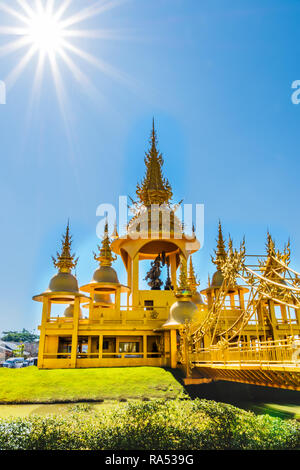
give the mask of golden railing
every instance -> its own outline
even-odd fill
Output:
[[[190,360],[196,365],[208,364],[212,365],[229,364],[236,364],[240,365],[253,364],[270,365],[279,364],[300,367],[300,340],[296,340],[292,342],[288,340],[279,340],[275,341],[269,341],[253,343],[235,343],[231,344],[226,348],[216,346],[212,346],[208,349],[204,349],[191,353]]]
[[[101,308],[97,309],[96,314],[99,318],[85,318],[79,319],[79,325],[98,324],[116,324],[149,323],[160,321],[161,322],[166,320],[168,316],[168,311],[169,307],[165,306],[147,306],[143,307],[139,306],[131,306],[125,307],[121,306],[120,310],[113,308]],[[46,323],[55,324],[60,324],[73,325],[73,318],[55,316],[51,316]]]
[[[156,352],[148,352],[150,351],[145,352],[141,351],[142,352],[132,352],[134,353],[126,352],[119,353],[115,352],[103,352],[99,354],[99,352],[93,353],[88,352],[86,353],[77,353],[77,359],[108,359],[106,358],[113,359],[119,359],[142,358],[160,358],[162,353]],[[44,359],[71,359],[71,353],[67,352],[61,353],[44,353]]]

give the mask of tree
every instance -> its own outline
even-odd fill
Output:
[[[32,342],[39,340],[39,336],[23,328],[24,329],[20,332],[16,331],[3,331],[3,335],[1,338],[2,341],[17,342],[15,343]]]

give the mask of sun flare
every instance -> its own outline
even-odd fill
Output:
[[[36,14],[31,18],[29,23],[28,28],[27,36],[31,44],[38,50],[42,52],[58,52],[63,43],[64,29],[61,24],[51,13],[47,12],[41,12]]]
[[[40,88],[45,69],[45,61],[49,62],[61,109],[65,106],[64,99],[65,95],[63,76],[61,72],[62,65],[68,69],[74,79],[80,83],[82,90],[88,94],[99,95],[99,91],[93,84],[87,74],[87,67],[83,67],[79,62],[83,62],[118,80],[124,80],[124,76],[116,69],[109,64],[82,49],[78,43],[81,38],[104,40],[119,38],[120,32],[103,29],[99,30],[78,29],[77,25],[105,12],[115,7],[127,0],[91,0],[85,8],[76,11],[76,2],[72,0],[14,0],[14,2],[0,1],[0,11],[6,14],[5,26],[1,20],[0,27],[0,35],[12,36],[13,40],[0,45],[0,58],[23,49],[24,53],[5,79],[8,90],[14,85],[33,58],[37,57],[36,69],[33,84],[33,95],[39,96],[37,88]],[[14,20],[12,25],[7,22],[8,17]]]

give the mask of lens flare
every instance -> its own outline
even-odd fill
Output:
[[[76,64],[75,59],[79,62],[84,62],[119,81],[130,83],[131,79],[120,72],[109,64],[104,62],[100,57],[96,57],[74,44],[74,40],[83,38],[101,40],[120,39],[119,31],[78,29],[78,24],[103,13],[128,0],[100,0],[89,1],[89,6],[76,11],[76,3],[71,0],[37,0],[33,1],[23,0],[14,0],[16,7],[12,6],[13,1],[0,1],[0,10],[13,19],[13,25],[0,25],[0,35],[13,36],[13,40],[0,46],[0,57],[6,56],[22,49],[28,48],[5,79],[8,90],[14,85],[30,62],[37,56],[37,63],[33,87],[40,87],[46,61],[47,60],[50,66],[61,109],[64,107],[63,99],[65,95],[63,79],[60,68],[63,65],[68,69],[74,79],[80,83],[82,90],[90,95],[101,97],[99,91],[91,82],[82,64]],[[33,90],[33,95],[39,96],[38,90]]]
[[[60,22],[56,20],[54,16],[51,13],[43,12],[33,16],[33,17],[30,21],[28,28],[28,38],[30,42],[37,50],[44,52],[57,52],[62,45],[64,29],[61,27]]]

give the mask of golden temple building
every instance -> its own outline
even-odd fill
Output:
[[[217,269],[206,288],[200,292],[191,255],[201,247],[194,233],[187,236],[183,224],[175,215],[176,207],[171,204],[172,188],[162,171],[163,159],[157,148],[157,139],[153,121],[150,145],[145,160],[146,170],[144,178],[136,190],[135,214],[128,224],[126,235],[119,236],[116,227],[110,240],[108,224],[106,224],[101,245],[94,257],[99,264],[90,281],[79,287],[77,279],[72,273],[77,261],[71,251],[71,240],[69,224],[63,237],[61,250],[53,261],[59,272],[51,279],[47,291],[32,298],[42,303],[42,314],[38,363],[38,368],[77,368],[139,366],[181,367],[185,372],[187,383],[215,380],[229,380],[285,388],[300,389],[300,274],[290,268],[290,248],[288,243],[282,252],[276,249],[272,237],[268,233],[266,254],[260,255],[246,255],[244,240],[239,249],[234,249],[231,237],[226,245],[220,222],[214,260]],[[120,284],[117,273],[112,264],[120,256],[128,275],[126,285]],[[147,259],[152,265],[146,277],[150,289],[140,289],[141,275],[140,263]],[[52,315],[52,304],[61,304],[63,317]],[[160,278],[162,268],[167,272],[165,284]],[[170,222],[166,231],[164,220]]]

